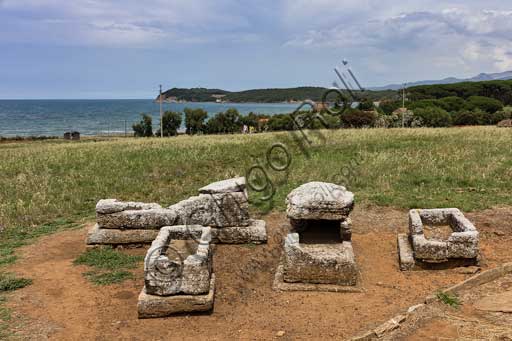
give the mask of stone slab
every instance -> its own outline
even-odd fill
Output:
[[[281,262],[276,271],[273,284],[273,290],[280,291],[309,291],[328,292],[351,293],[360,293],[365,291],[360,285],[360,279],[357,280],[358,285],[354,286],[350,286],[330,284],[323,284],[301,283],[300,282],[292,283],[285,282],[283,274],[284,273],[283,258]]]
[[[96,224],[88,233],[86,239],[86,245],[112,245],[135,244],[150,244],[157,236],[160,230],[137,230],[133,229],[129,230],[109,229],[102,229]]]
[[[199,189],[199,193],[204,194],[232,193],[233,192],[244,192],[246,189],[246,180],[244,176],[235,178],[224,180],[212,183],[206,186]]]
[[[345,187],[336,185],[331,183],[319,182],[310,182],[300,186],[289,193],[286,200],[287,206],[287,218],[299,220],[305,219],[308,220],[343,220],[348,217],[354,206],[354,194],[346,190]]]
[[[476,309],[486,311],[497,312],[512,313],[512,290],[490,296],[485,297],[477,301],[474,305]]]
[[[139,318],[154,318],[170,316],[176,314],[211,311],[214,305],[215,283],[215,274],[212,274],[210,282],[210,291],[205,295],[185,295],[163,296],[150,295],[146,293],[144,287],[139,295],[137,308]]]
[[[128,229],[124,230],[118,229],[106,229],[100,228],[97,224],[88,233],[86,240],[86,245],[111,245],[134,244],[151,244],[158,234],[160,230],[134,229]],[[221,244],[262,244],[267,242],[267,237],[266,224],[264,220],[251,220],[247,226],[216,228],[211,228],[212,239],[212,243]],[[197,225],[186,226],[182,225],[170,226],[172,239],[194,239],[198,240],[201,236],[203,226]]]
[[[411,244],[407,235],[405,234],[398,234],[397,240],[400,270],[404,271],[408,271],[413,269],[415,265],[414,254]]]

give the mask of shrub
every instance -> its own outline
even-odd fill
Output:
[[[291,114],[278,114],[270,117],[267,126],[270,131],[272,131],[293,130],[294,126],[293,121],[290,115]]]
[[[344,126],[357,128],[373,126],[377,118],[375,112],[371,111],[363,111],[355,109],[350,109],[346,111],[341,115],[341,120]]]
[[[443,109],[436,107],[430,107],[428,108],[418,109],[414,111],[414,116],[421,118],[424,126],[431,127],[447,127],[451,125],[452,121],[450,114]]]
[[[465,100],[459,97],[455,96],[451,96],[449,97],[445,97],[438,100],[437,100],[436,104],[443,109],[449,112],[457,112],[465,108],[467,104]]]
[[[493,98],[486,97],[482,96],[470,96],[467,101],[467,108],[471,110],[477,109],[477,108],[489,113],[494,113],[499,110],[503,110],[503,103],[500,101]]]
[[[208,115],[206,111],[200,108],[196,109],[184,108],[185,117],[185,121],[186,133],[191,135],[200,133],[205,132],[206,128],[205,121]]]
[[[233,108],[229,108],[226,112],[222,112],[218,113],[213,117],[209,119],[206,125],[206,130],[210,133],[230,133],[239,132],[241,129],[242,123],[239,112]]]
[[[135,136],[138,137],[148,137],[153,136],[152,125],[152,117],[149,115],[145,114],[141,114],[142,118],[140,122],[133,125],[132,127],[134,131]]]
[[[408,127],[406,128],[415,127],[421,127],[423,124],[422,119],[414,115],[413,111],[406,111],[404,112],[395,112],[390,115],[380,115],[375,122],[375,126],[383,128],[393,128]]]
[[[502,110],[501,110],[491,114],[489,114],[487,123],[491,125],[495,125],[500,122],[508,119],[512,118],[512,114],[509,112]]]
[[[383,113],[387,115],[391,115],[394,111],[401,107],[402,107],[402,101],[384,101],[380,102],[378,109]]]
[[[358,109],[365,111],[373,110],[374,109],[374,105],[372,101],[368,100],[363,100],[365,101],[360,102],[358,106]]]
[[[182,120],[181,113],[178,112],[166,111],[163,116],[163,135],[166,136],[175,136],[179,133],[177,133],[177,129],[180,128]],[[160,132],[160,128],[155,135],[160,136],[161,136]]]
[[[453,124],[456,125],[460,126],[473,125],[479,125],[484,124],[485,119],[484,115],[486,114],[484,112],[480,110],[470,111],[465,110],[457,113],[453,115]]]
[[[421,100],[413,102],[407,107],[412,110],[418,109],[435,108],[439,108],[439,106],[437,100],[429,99],[424,99],[426,100]]]

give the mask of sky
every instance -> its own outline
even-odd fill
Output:
[[[196,87],[219,88],[233,91],[258,88],[313,86],[331,86],[336,79],[333,68],[345,60],[364,87],[450,77],[466,78],[479,74],[512,70],[512,2],[508,0],[469,0],[447,1],[419,0],[398,1],[382,0],[262,0],[255,1],[223,0],[0,0],[0,98],[154,98],[161,83],[165,89],[176,87]]]

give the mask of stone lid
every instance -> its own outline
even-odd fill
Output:
[[[342,220],[346,219],[352,210],[354,205],[354,193],[347,191],[345,187],[330,183],[320,182],[309,182],[295,189],[288,195],[286,200],[287,206],[287,217],[293,219],[322,220]]]
[[[245,177],[238,177],[236,178],[228,179],[212,183],[206,186],[199,189],[199,194],[213,194],[224,193],[239,192],[243,192],[246,188],[246,184]]]

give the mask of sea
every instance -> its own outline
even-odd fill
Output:
[[[23,136],[61,136],[68,131],[77,131],[84,135],[120,135],[132,133],[132,125],[140,120],[142,113],[150,114],[153,118],[153,126],[158,128],[160,104],[150,99],[134,99],[132,100],[0,100],[0,136],[4,137]],[[251,112],[271,115],[273,114],[294,112],[298,105],[285,103],[268,104],[256,103],[207,103],[189,102],[187,103],[163,103],[163,111],[169,110],[182,112],[184,108],[201,108],[208,112],[209,117],[235,107],[243,116]]]

